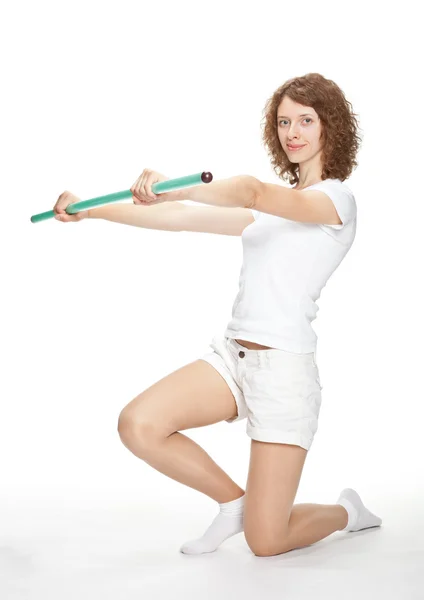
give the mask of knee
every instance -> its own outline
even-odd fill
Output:
[[[260,543],[260,544],[249,546],[254,555],[260,557],[269,557],[281,554],[287,552],[292,549],[285,547],[281,545],[276,546],[274,545],[268,545]]]
[[[270,536],[269,539],[265,536],[257,536],[250,538],[245,534],[247,544],[254,555],[261,557],[268,557],[273,556],[287,552],[292,549],[289,545],[288,541],[275,539],[275,536]]]
[[[134,414],[132,410],[124,408],[119,415],[117,428],[120,438],[124,445],[130,449],[135,446],[137,447],[137,452],[147,453],[148,449],[153,447],[154,443],[160,439],[160,436],[154,424]]]

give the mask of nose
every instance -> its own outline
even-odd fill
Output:
[[[294,125],[290,127],[288,134],[288,140],[289,142],[294,141],[298,139],[298,134],[295,125]]]
[[[298,131],[299,127],[299,123],[293,122],[290,127],[287,135],[288,139],[289,142],[294,141],[299,139]]]

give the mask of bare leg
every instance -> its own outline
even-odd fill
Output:
[[[213,424],[228,419],[233,419],[237,414],[237,406],[228,385],[215,368],[203,360],[197,360],[165,377],[137,397],[124,408],[119,418],[118,429],[122,442],[131,452],[161,473],[204,494],[219,503],[220,512],[201,538],[187,542],[181,548],[182,552],[192,554],[214,551],[224,540],[243,531],[244,490],[233,481],[195,441],[181,433],[182,430]]]
[[[160,472],[179,482],[203,493],[219,503],[225,503],[241,497],[245,493],[212,459],[195,441],[179,432],[182,430],[214,424],[236,416],[237,408],[234,398],[227,384],[215,368],[203,360],[197,360],[173,372],[148,388],[128,404],[122,411],[119,418],[118,429],[122,442],[135,455]]]
[[[290,549],[305,547],[312,544],[347,526],[348,518],[348,514],[345,508],[340,505],[328,505],[305,503],[294,505],[290,515],[288,536]]]
[[[179,432],[175,432],[165,439],[155,438],[146,443],[146,436],[130,436],[127,440],[125,434],[121,433],[121,438],[125,446],[134,454],[148,464],[165,475],[179,482],[203,493],[219,503],[224,503],[239,498],[244,494],[244,490],[231,479],[196,442]]]

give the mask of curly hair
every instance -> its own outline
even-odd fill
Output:
[[[299,180],[299,164],[291,162],[282,148],[277,131],[277,110],[284,96],[288,96],[292,100],[300,104],[313,107],[322,122],[321,140],[323,138],[322,163],[322,179],[337,178],[344,181],[357,166],[356,156],[363,139],[358,135],[358,123],[356,119],[357,114],[351,111],[352,105],[345,97],[343,92],[334,81],[324,78],[320,73],[310,73],[302,77],[292,78],[278,88],[268,100],[264,109],[264,121],[262,139],[270,157],[273,169],[279,178],[291,184],[297,184]]]

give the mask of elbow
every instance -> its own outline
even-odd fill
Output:
[[[252,176],[246,176],[246,181],[248,188],[247,201],[245,207],[251,209],[255,209],[261,194],[262,182],[256,178]]]

